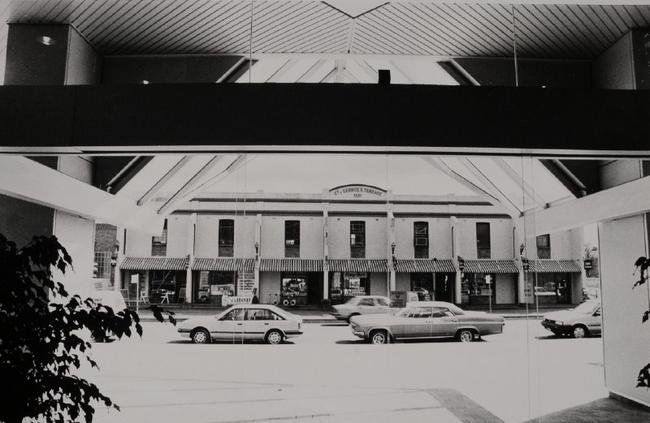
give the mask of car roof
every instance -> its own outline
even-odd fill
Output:
[[[406,307],[443,307],[448,308],[453,305],[452,303],[440,301],[413,301],[408,303],[407,302]]]

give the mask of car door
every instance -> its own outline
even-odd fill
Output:
[[[458,327],[458,320],[454,314],[448,309],[441,307],[434,307],[431,320],[432,320],[431,329],[431,336],[436,337],[454,336]]]
[[[242,342],[244,335],[244,329],[245,309],[241,308],[234,308],[217,320],[214,329],[211,333],[213,338],[223,340],[231,340],[234,342]]]
[[[372,312],[375,313],[388,313],[390,310],[390,304],[388,299],[379,297],[378,298],[374,298],[374,308]]]
[[[430,307],[416,307],[411,310],[405,318],[403,322],[402,337],[405,338],[423,338],[431,336],[432,316],[433,309]]]
[[[377,309],[377,308],[373,299],[374,298],[361,298],[358,302],[356,308],[358,312],[359,313],[363,315],[364,314],[372,314],[376,313]]]
[[[273,322],[275,320],[274,315],[270,310],[262,308],[249,308],[247,311],[246,318],[244,322],[245,339],[264,339],[266,332],[270,329]]]
[[[591,334],[600,334],[602,330],[601,308],[599,305],[594,311],[590,317],[588,317],[588,321],[587,323],[588,329]]]

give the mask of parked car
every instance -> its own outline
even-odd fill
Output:
[[[502,333],[505,322],[503,317],[481,312],[464,311],[452,303],[437,301],[407,303],[406,307],[388,315],[375,315],[355,316],[350,319],[351,327],[353,334],[374,344],[383,344],[392,340],[454,337],[461,342],[470,342],[486,335]]]
[[[338,319],[345,320],[349,322],[351,317],[360,315],[381,313],[386,314],[390,312],[390,301],[387,297],[381,296],[362,296],[356,296],[349,299],[346,303],[332,306],[336,312],[329,313]]]
[[[231,307],[216,316],[212,316],[191,318],[179,323],[177,329],[181,336],[188,337],[195,343],[208,343],[214,340],[231,340],[235,342],[241,342],[245,340],[262,340],[269,344],[279,344],[288,338],[302,334],[302,318],[272,305],[256,304],[239,304]]]
[[[557,336],[570,335],[576,338],[583,338],[592,335],[599,335],[602,329],[601,312],[601,306],[599,300],[588,300],[573,309],[553,312],[545,314],[541,323],[543,327],[552,332]]]

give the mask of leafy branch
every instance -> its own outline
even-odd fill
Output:
[[[648,271],[650,264],[650,258],[640,257],[634,262],[635,270],[634,274],[639,271],[639,279],[633,284],[633,289],[637,287],[645,284],[648,295],[648,310],[644,311],[642,315],[642,323],[646,323],[650,318],[650,284],[646,284],[650,278]],[[637,387],[641,387],[650,388],[650,363],[649,363],[640,370],[637,380]]]
[[[83,300],[79,295],[70,296],[62,283],[54,281],[53,269],[57,269],[64,274],[72,265],[72,258],[55,237],[35,237],[31,243],[20,249],[0,233],[0,334],[0,372],[4,386],[10,387],[3,395],[3,404],[0,408],[0,422],[22,422],[24,418],[58,422],[77,421],[82,418],[87,422],[92,422],[96,402],[119,411],[119,406],[101,392],[97,386],[75,375],[84,362],[95,368],[99,367],[89,354],[92,344],[84,339],[83,332],[90,333],[97,342],[132,336],[134,331],[141,337],[143,332],[138,314],[127,309],[115,312],[111,307],[96,303],[91,298]],[[162,322],[166,312],[170,322],[175,323],[171,313],[157,307],[153,315]]]

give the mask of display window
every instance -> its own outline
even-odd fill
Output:
[[[308,290],[308,279],[306,275],[302,274],[283,273],[281,276],[281,296],[284,304],[284,299],[288,300],[291,305],[302,305],[307,304]]]
[[[496,274],[466,273],[463,278],[461,288],[461,303],[468,304],[489,304],[490,300],[494,304],[496,301]]]
[[[370,278],[368,273],[336,272],[331,273],[330,288],[330,298],[336,301],[338,300],[343,301],[348,299],[348,298],[360,295],[369,295],[370,289]]]
[[[541,304],[571,304],[572,300],[571,283],[571,273],[538,273],[530,275],[534,286],[534,293],[537,301]]]
[[[222,298],[225,296],[236,296],[235,279],[235,272],[200,271],[199,274],[199,285],[196,294],[196,300],[200,303],[222,304]]]
[[[156,303],[174,303],[186,301],[185,295],[186,289],[186,277],[185,272],[179,271],[154,270],[150,271],[148,301]]]

